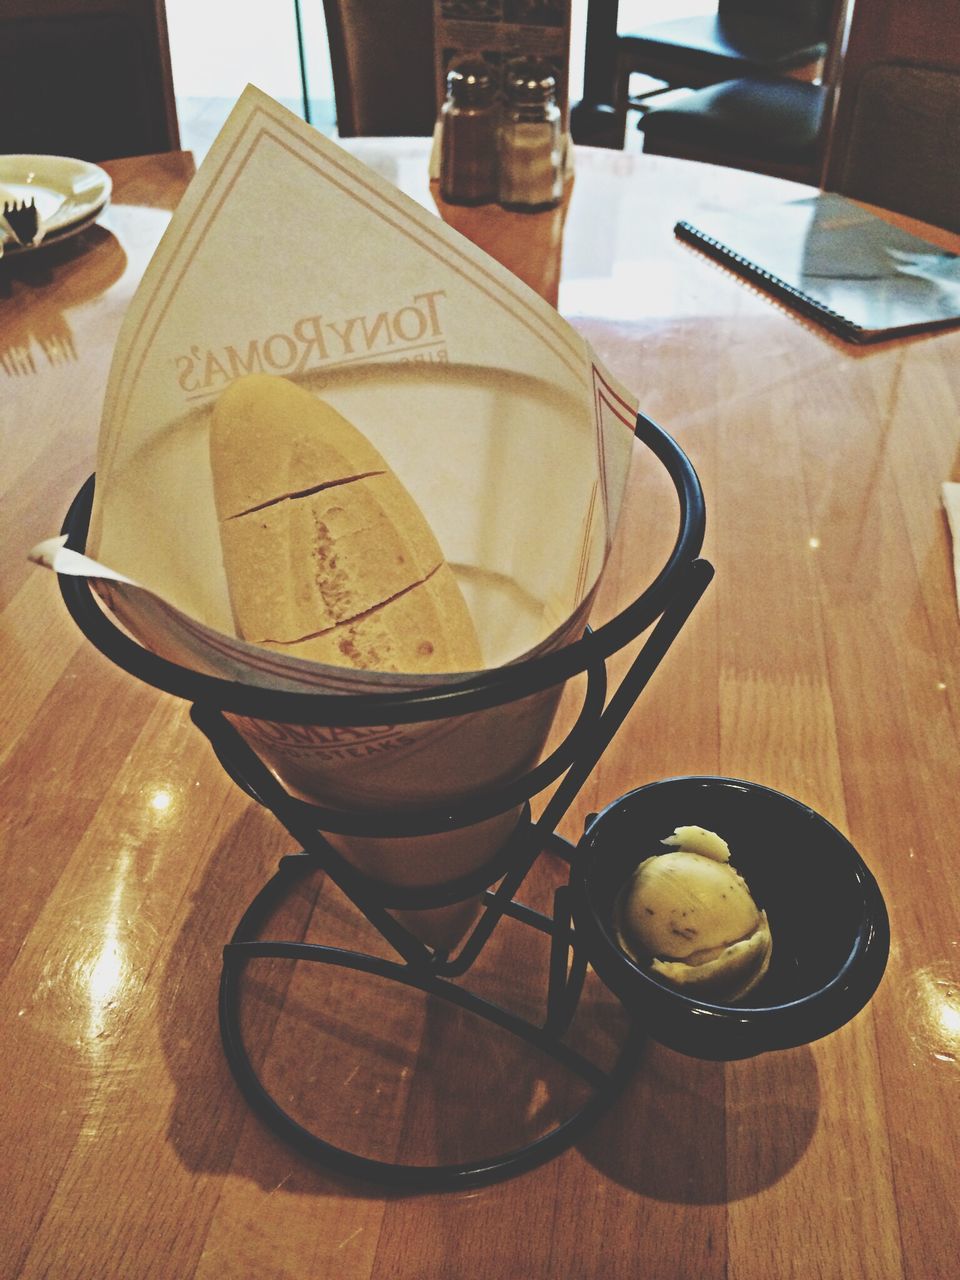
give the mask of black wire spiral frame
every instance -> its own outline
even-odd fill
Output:
[[[632,1024],[613,1067],[605,1071],[563,1041],[578,1006],[589,958],[577,942],[571,920],[571,885],[563,884],[555,890],[552,917],[532,909],[514,898],[538,858],[547,850],[568,861],[574,847],[555,833],[558,825],[714,576],[712,565],[699,557],[705,526],[703,495],[696,473],[680,447],[657,424],[640,415],[635,433],[668,470],[680,504],[680,529],[668,561],[648,589],[615,618],[556,653],[468,677],[439,691],[344,696],[267,690],[189,671],[148,652],[115,626],[99,606],[87,578],[59,575],[66,607],[89,640],[113,662],[145,682],[192,702],[191,717],[209,740],[223,768],[244,791],[276,816],[303,851],[286,857],[247,908],[224,951],[219,997],[220,1032],[228,1064],[246,1099],[271,1129],[301,1152],[342,1174],[405,1189],[444,1190],[491,1182],[534,1167],[572,1145],[618,1095],[634,1070],[643,1030]],[[483,1160],[441,1165],[391,1163],[368,1158],[326,1142],[293,1119],[266,1088],[252,1062],[241,1028],[242,977],[249,960],[273,957],[344,968],[399,982],[476,1014],[544,1052],[588,1084],[593,1092],[581,1109],[538,1139]],[[515,701],[584,673],[588,676],[583,706],[571,732],[554,752],[523,777],[478,800],[394,814],[331,810],[293,798],[224,716],[223,711],[293,724],[362,725],[439,720]],[[322,831],[387,838],[433,834],[469,826],[519,806],[524,810],[514,833],[490,861],[470,874],[439,885],[400,888],[366,877],[343,859],[323,837]],[[467,973],[504,915],[544,934],[551,940],[546,1012],[543,1024],[529,1022],[453,981]],[[398,961],[313,943],[261,939],[268,917],[306,875],[319,871],[335,883],[398,954]],[[483,909],[456,954],[423,944],[390,910],[425,910],[463,901],[482,893]],[[72,503],[63,527],[68,547],[84,551],[96,479],[91,476]],[[607,698],[605,659],[650,627],[650,632],[617,689]],[[557,781],[538,821],[531,821],[529,799]]]

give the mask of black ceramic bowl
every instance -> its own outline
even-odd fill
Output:
[[[590,822],[573,859],[571,886],[577,939],[598,975],[656,1040],[689,1056],[717,1060],[735,1059],[807,1043],[836,1031],[865,1006],[880,982],[889,950],[889,926],[884,902],[874,878],[850,842],[824,818],[793,798],[754,783],[719,777],[678,777],[643,786],[613,802]],[[680,825],[698,825],[718,833],[729,842],[733,864],[744,877],[758,904],[767,911],[773,942],[772,963],[762,982],[739,1004],[713,1003],[676,991],[629,957],[618,945],[612,924],[618,894],[639,861],[663,849],[658,842]]]

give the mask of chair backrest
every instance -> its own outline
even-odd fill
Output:
[[[823,186],[959,231],[958,175],[960,104],[960,27],[956,3],[942,0],[858,0],[854,4],[838,79],[838,99],[823,177]]]
[[[960,68],[946,69],[889,62],[868,68],[861,75],[846,149],[836,181],[837,189],[849,195],[960,233]]]
[[[437,113],[433,33],[433,0],[324,0],[324,6],[334,87],[338,131],[341,136],[426,136],[432,133]]]
[[[94,161],[178,149],[180,145],[163,0],[5,0],[0,18],[0,152],[62,154]]]

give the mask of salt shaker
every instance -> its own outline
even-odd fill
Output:
[[[561,201],[563,189],[563,144],[561,126],[561,113],[556,101],[557,81],[552,69],[545,63],[532,57],[512,60],[506,67],[504,82],[505,100],[501,120],[499,151],[499,203],[509,210],[534,211],[552,208]]]
[[[458,204],[480,204],[495,201],[498,195],[497,176],[497,130],[498,114],[492,70],[482,57],[466,56],[452,63],[447,74],[447,95],[440,114],[441,140],[440,191],[445,201]]]

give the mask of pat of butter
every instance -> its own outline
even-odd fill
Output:
[[[662,842],[671,851],[651,856],[639,864],[617,902],[617,938],[626,953],[671,985],[688,993],[730,1001],[739,1000],[755,988],[768,969],[773,944],[765,911],[759,910],[744,880],[730,862],[730,848],[720,835],[695,826],[680,827]]]

